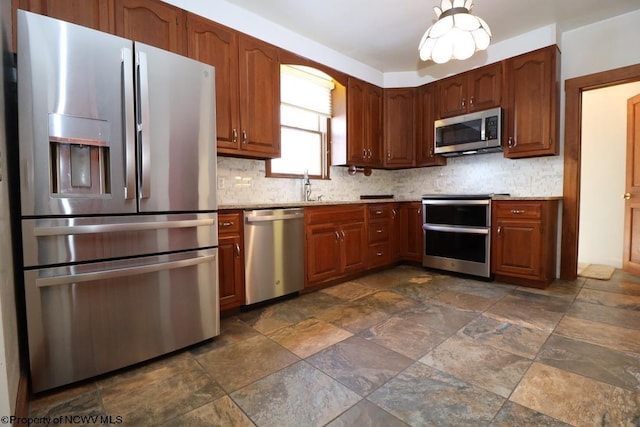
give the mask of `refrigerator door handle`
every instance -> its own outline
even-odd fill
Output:
[[[100,224],[85,225],[42,227],[36,227],[33,232],[34,237],[56,236],[73,235],[99,233],[114,232],[140,231],[179,228],[186,228],[202,226],[211,226],[215,225],[215,219],[209,218],[207,219],[201,219],[174,221],[160,221],[141,223]]]
[[[150,131],[150,119],[148,68],[147,54],[141,51],[137,51],[136,55],[137,69],[137,74],[136,78],[137,82],[137,131],[140,154],[140,168],[141,172],[140,181],[140,198],[149,198],[151,194],[150,163],[150,143],[149,139]]]
[[[135,174],[136,165],[135,148],[135,130],[134,107],[133,59],[132,50],[128,48],[122,48],[121,52],[122,70],[123,107],[124,115],[125,163],[125,200],[130,200],[135,198],[136,189]]]
[[[118,269],[75,274],[43,278],[37,278],[35,282],[37,288],[68,284],[72,284],[91,281],[102,280],[161,271],[187,267],[209,262],[211,262],[216,259],[216,254],[189,259],[158,263],[143,266],[127,267]]]

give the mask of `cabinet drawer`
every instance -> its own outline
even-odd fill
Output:
[[[356,222],[364,222],[365,218],[365,213],[364,206],[360,204],[352,205],[336,207],[335,206],[307,207],[305,209],[305,222],[307,225],[322,224],[336,224]]]
[[[242,226],[242,217],[241,213],[220,213],[218,216],[218,231],[220,235],[227,234],[239,234]]]
[[[386,218],[390,217],[391,210],[389,205],[385,204],[384,205],[380,204],[381,205],[372,205],[368,206],[368,219],[371,220]]]
[[[385,242],[389,240],[389,225],[386,221],[384,222],[373,222],[369,223],[368,232],[368,242],[370,243]]]
[[[369,248],[369,260],[372,265],[384,264],[388,261],[390,252],[390,247],[389,243],[378,243],[380,244],[370,245]]]
[[[526,203],[518,202],[496,202],[494,205],[496,218],[518,218],[537,219],[541,218],[542,207],[541,203],[535,202]]]

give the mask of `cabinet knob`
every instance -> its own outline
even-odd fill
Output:
[[[624,192],[623,198],[626,200],[632,199],[630,198],[632,197],[631,193],[627,193],[629,192],[625,193]]]

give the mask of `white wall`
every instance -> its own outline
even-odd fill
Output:
[[[592,263],[608,265],[618,268],[622,268],[624,229],[624,201],[621,196],[625,190],[627,99],[640,93],[640,82],[583,92],[582,121],[582,161],[578,258],[580,263]]]

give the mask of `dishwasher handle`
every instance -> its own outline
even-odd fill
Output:
[[[268,215],[256,216],[247,215],[246,218],[247,223],[266,222],[270,222],[280,220],[286,220],[299,219],[304,217],[304,212],[296,212],[294,213],[277,213],[272,215]]]

